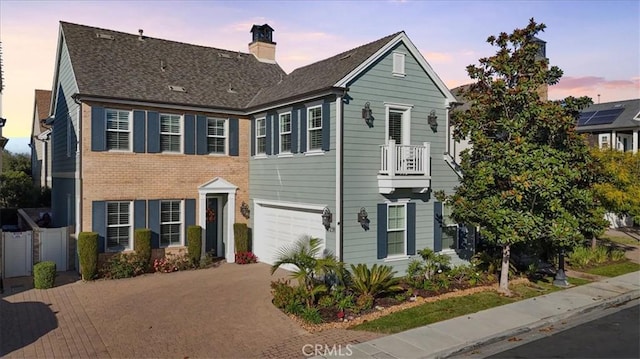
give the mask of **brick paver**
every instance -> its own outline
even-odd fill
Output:
[[[78,281],[46,290],[31,289],[17,293],[8,290],[2,298],[0,309],[1,341],[0,356],[23,358],[100,358],[104,357],[123,358],[254,358],[259,357],[282,358],[300,358],[311,352],[311,346],[344,347],[348,344],[373,339],[377,334],[336,329],[314,334],[308,333],[271,304],[270,281],[288,274],[279,270],[274,277],[270,275],[269,266],[263,264],[247,265],[223,264],[216,268],[167,274],[152,274],[130,279],[84,282]]]

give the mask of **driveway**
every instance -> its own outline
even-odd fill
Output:
[[[31,289],[12,294],[12,287],[5,284],[6,291],[0,303],[0,356],[17,357],[40,357],[187,358],[304,357],[303,349],[318,345],[337,346],[374,339],[378,334],[343,330],[330,330],[315,334],[309,334],[271,304],[270,282],[289,273],[280,270],[271,277],[269,265],[259,264],[247,265],[223,264],[216,268],[167,274],[157,273],[129,279],[88,282],[77,281],[46,290]]]

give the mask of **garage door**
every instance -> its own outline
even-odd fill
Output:
[[[314,208],[309,206],[297,207],[292,205],[284,206],[261,203],[256,201],[254,208],[254,218],[253,249],[260,262],[271,264],[275,262],[279,250],[284,246],[293,244],[300,238],[304,236],[311,236],[321,239],[322,243],[322,249],[324,249],[326,235],[326,231],[322,223],[322,207]],[[285,267],[285,269],[292,269]]]

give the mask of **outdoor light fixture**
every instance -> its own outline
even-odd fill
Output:
[[[0,127],[4,127],[6,123],[7,119],[6,121],[6,118],[0,118]]]
[[[247,203],[243,201],[240,207],[240,211],[243,217],[244,217],[247,219],[251,218],[250,217],[250,209]]]
[[[437,116],[435,110],[431,110],[431,111],[427,118],[428,122],[429,125],[434,132],[437,130],[438,123],[437,122]]]
[[[369,224],[370,220],[368,218],[368,214],[365,208],[363,207],[362,207],[359,212],[358,215],[358,223],[360,223],[362,227],[365,231],[369,230]]]
[[[367,125],[371,128],[373,127],[373,122],[374,120],[370,106],[370,102],[366,102],[363,109],[362,110],[362,117],[365,121]]]
[[[332,222],[332,214],[328,207],[325,207],[322,212],[322,223],[326,230],[329,230],[330,226]]]

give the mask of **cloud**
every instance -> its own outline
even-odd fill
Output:
[[[593,89],[600,87],[611,89],[638,87],[640,86],[640,78],[633,78],[629,80],[608,80],[603,77],[590,76],[576,77],[567,76],[562,78],[559,83],[553,86],[554,89],[564,90]]]
[[[431,64],[432,63],[450,63],[453,59],[453,54],[448,53],[436,52],[424,52],[423,55],[427,61]]]

